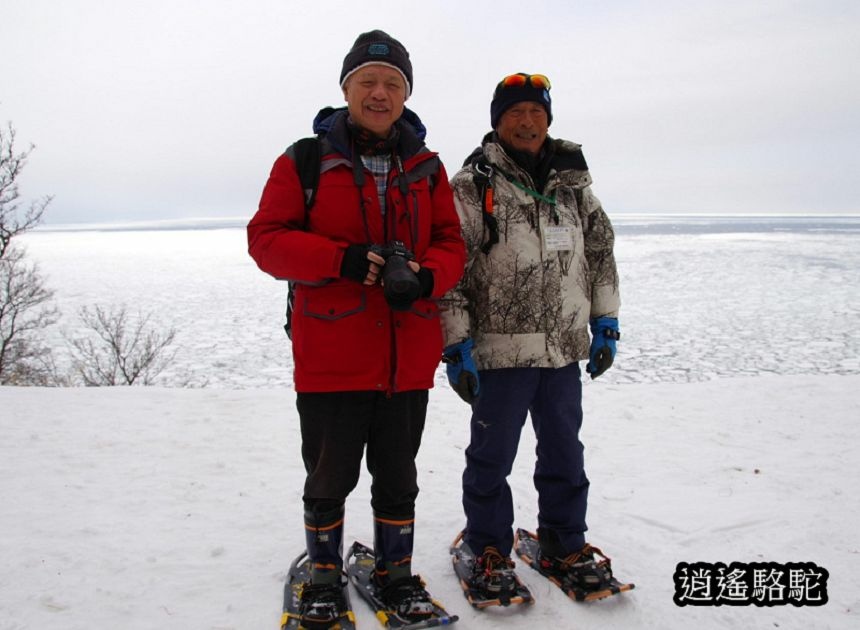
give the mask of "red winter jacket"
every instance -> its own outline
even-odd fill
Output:
[[[291,149],[276,160],[256,213],[247,227],[249,252],[261,269],[275,277],[296,281],[292,326],[295,390],[301,392],[374,390],[392,392],[431,388],[443,348],[437,300],[457,284],[463,272],[466,256],[458,219],[446,173],[437,156],[424,146],[418,117],[406,109],[418,126],[417,130],[402,117],[398,122],[400,137],[397,149],[408,184],[406,194],[401,191],[394,159],[386,198],[387,214],[383,221],[373,175],[362,167],[365,182],[359,190],[353,170],[345,109],[323,111],[317,119],[315,131],[324,130],[320,179],[314,206],[307,212]],[[368,286],[338,276],[345,250],[349,244],[383,244],[400,239],[414,254],[417,262],[431,271],[434,280],[431,298],[417,300],[408,312],[391,311],[379,284]],[[365,217],[358,195],[365,199]]]

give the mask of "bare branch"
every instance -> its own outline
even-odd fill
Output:
[[[0,125],[0,384],[49,384],[56,372],[50,349],[43,344],[41,334],[44,329],[55,323],[58,317],[57,309],[47,304],[54,294],[47,287],[36,266],[26,264],[23,251],[12,242],[14,237],[33,228],[40,223],[51,198],[47,197],[32,202],[26,210],[20,211],[18,180],[34,147],[15,153],[15,130],[9,122],[5,128]]]
[[[15,130],[9,122],[5,129],[0,126],[0,258],[4,257],[11,243],[12,238],[37,226],[42,220],[44,213],[53,197],[47,196],[32,202],[26,210],[20,212],[18,180],[35,145],[19,153],[15,153]]]
[[[173,362],[176,353],[167,350],[175,339],[176,331],[172,328],[162,332],[150,323],[151,315],[139,313],[134,322],[130,321],[127,309],[124,305],[107,309],[97,305],[92,309],[85,307],[79,310],[80,320],[89,332],[88,336],[69,340],[70,349],[73,355],[75,370],[85,385],[89,386],[142,384],[151,385],[157,376]]]

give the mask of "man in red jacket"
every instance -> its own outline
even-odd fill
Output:
[[[295,144],[276,160],[257,211],[248,226],[249,252],[261,269],[276,278],[292,280],[296,286],[292,318],[292,343],[295,387],[302,434],[302,454],[307,474],[303,495],[308,558],[312,565],[312,588],[303,589],[303,609],[308,618],[325,618],[333,586],[341,580],[344,501],[358,482],[365,443],[374,515],[375,579],[385,602],[408,618],[418,619],[430,614],[429,598],[411,569],[415,501],[418,491],[415,462],[424,426],[428,396],[443,349],[437,300],[458,283],[464,269],[465,249],[448,179],[439,158],[424,145],[425,130],[417,116],[403,105],[412,92],[413,78],[408,52],[398,41],[379,30],[360,35],[344,60],[340,82],[348,107],[323,109],[313,122],[322,153],[315,203],[306,211],[305,194],[297,173]]]

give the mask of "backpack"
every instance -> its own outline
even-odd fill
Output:
[[[307,137],[299,140],[293,144],[294,158],[300,183],[304,192],[305,226],[307,225],[308,214],[314,205],[320,177],[321,153],[321,143],[319,137]],[[292,320],[292,315],[294,307],[295,294],[295,281],[288,281],[287,301],[285,314],[286,320],[284,327],[287,337],[291,340]]]

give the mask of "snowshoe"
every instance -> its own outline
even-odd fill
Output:
[[[556,585],[571,598],[577,601],[594,601],[634,589],[635,585],[631,583],[623,583],[617,580],[612,573],[611,562],[598,548],[588,545],[578,552],[569,555],[563,558],[549,558],[541,555],[539,542],[534,534],[523,529],[517,529],[514,545],[517,554],[529,565]]]
[[[419,576],[412,576],[395,580],[381,586],[377,584],[374,573],[375,565],[375,551],[358,542],[354,542],[347,556],[347,573],[351,582],[363,599],[370,605],[382,625],[387,628],[406,630],[415,630],[453,624],[459,618],[455,615],[450,615],[439,602],[432,598],[426,590],[423,582]]]
[[[342,574],[340,582],[332,584],[311,584],[310,561],[304,551],[294,561],[289,569],[285,589],[283,614],[281,620],[281,630],[355,630],[355,618],[350,605],[346,576]]]
[[[533,597],[530,591],[521,581],[514,571],[514,563],[510,558],[502,556],[495,548],[489,548],[480,556],[476,556],[463,539],[464,532],[461,531],[455,539],[450,548],[454,569],[466,598],[473,607],[480,609],[492,606],[506,606],[533,603]]]

